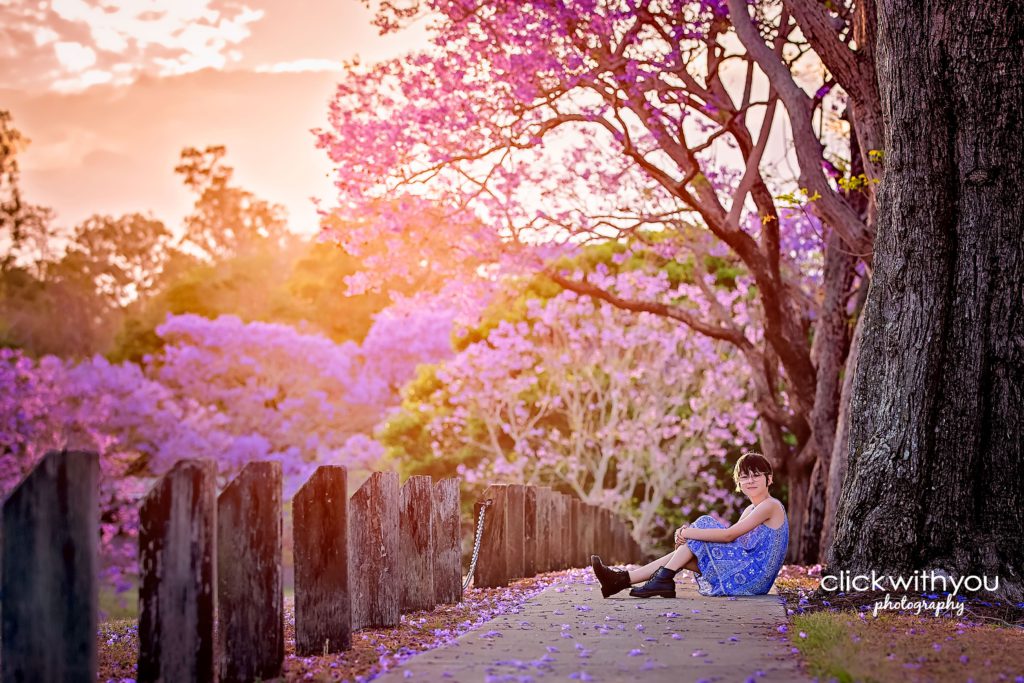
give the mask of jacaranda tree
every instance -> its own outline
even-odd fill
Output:
[[[337,165],[338,213],[351,219],[346,229],[331,232],[346,248],[386,236],[392,245],[378,266],[397,271],[425,262],[464,276],[463,253],[479,256],[495,269],[544,268],[561,286],[628,310],[663,316],[708,337],[731,344],[746,362],[763,448],[790,484],[791,559],[815,561],[839,487],[828,484],[845,462],[843,432],[838,429],[842,385],[874,235],[874,186],[882,174],[880,111],[873,73],[873,3],[747,2],[740,0],[552,0],[480,3],[463,0],[380,4],[378,22],[384,30],[396,30],[418,13],[427,14],[434,40],[430,50],[369,66],[353,65],[340,83],[319,143]],[[549,264],[561,248],[589,241],[635,237],[640,230],[659,230],[673,237],[660,243],[677,261],[701,261],[711,250],[723,252],[752,279],[760,329],[724,314],[714,296],[665,302],[606,289]],[[431,240],[403,239],[406,218],[421,204],[442,208],[448,216]],[[781,117],[792,132],[796,178],[781,177],[767,152]],[[797,267],[794,245],[802,240],[822,257],[813,279]],[[380,211],[403,201],[408,211]],[[797,205],[806,210],[788,216],[786,208]]]
[[[434,368],[435,388],[428,395],[403,403],[407,413],[425,416],[431,453],[466,457],[456,470],[469,483],[502,481],[565,486],[584,501],[608,506],[632,520],[634,537],[649,547],[661,540],[663,504],[674,498],[732,509],[736,501],[731,489],[719,485],[708,463],[722,460],[740,444],[754,443],[756,415],[742,380],[747,369],[732,348],[650,313],[635,314],[567,290],[550,299],[529,298],[522,321],[501,321],[482,339],[466,346],[455,358]],[[385,427],[384,436],[400,446],[405,420],[398,415],[395,427]],[[732,293],[737,301],[749,291],[743,286]]]
[[[350,342],[339,345],[320,335],[303,334],[285,325],[243,322],[228,315],[212,320],[193,315],[171,316],[157,329],[164,343],[160,354],[141,365],[128,362],[113,365],[99,356],[79,362],[48,356],[34,360],[17,351],[0,349],[0,494],[6,494],[34,467],[47,450],[63,448],[91,449],[100,455],[102,550],[107,581],[124,588],[137,563],[138,501],[153,480],[183,458],[214,459],[223,485],[247,463],[259,459],[281,462],[286,478],[286,498],[321,464],[340,464],[349,468],[354,483],[371,471],[384,449],[368,435],[387,409],[398,402],[398,388],[411,377],[417,363],[435,363],[451,357],[451,313],[438,309],[413,313],[387,310],[380,313],[362,345]]]

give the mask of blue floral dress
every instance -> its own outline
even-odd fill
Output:
[[[787,550],[789,536],[787,515],[783,524],[778,530],[761,524],[731,542],[711,542],[687,539],[686,544],[695,556],[700,570],[697,580],[699,594],[710,596],[761,595],[770,590],[781,567]],[[691,527],[701,529],[727,528],[728,525],[722,524],[707,514],[696,519]]]

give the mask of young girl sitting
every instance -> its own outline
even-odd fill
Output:
[[[676,550],[638,569],[628,571],[606,567],[597,555],[592,555],[592,567],[602,587],[602,594],[606,598],[638,582],[645,581],[644,585],[630,590],[630,596],[646,598],[654,596],[676,597],[674,577],[683,567],[696,572],[699,594],[712,596],[765,594],[769,591],[783,562],[788,544],[788,521],[783,503],[769,495],[768,487],[772,484],[772,467],[766,458],[759,453],[749,452],[742,455],[735,466],[733,475],[738,491],[742,491],[751,502],[734,525],[726,526],[706,515],[700,517],[691,525],[684,525],[675,532]]]

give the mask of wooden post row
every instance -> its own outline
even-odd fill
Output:
[[[140,606],[138,680],[214,680],[214,603],[218,603],[219,678],[224,681],[279,677],[284,653],[281,547],[281,464],[250,462],[217,498],[215,464],[207,459],[178,462],[145,497],[140,507]],[[458,479],[449,479],[432,486],[429,477],[413,478],[400,501],[395,473],[375,473],[353,498],[351,518],[347,505],[345,468],[321,466],[295,496],[296,648],[301,657],[350,648],[352,627],[397,625],[401,595],[389,574],[398,572],[399,501],[405,505],[407,547],[419,552],[419,557],[405,556],[403,566],[432,585],[421,587],[421,608],[461,600],[461,564]],[[52,451],[3,503],[3,674],[11,680],[56,681],[93,681],[96,669],[98,494],[99,467],[96,453]],[[496,529],[504,530],[507,514],[491,516]],[[525,508],[525,486],[512,495]],[[350,559],[358,556],[359,573],[352,577]],[[436,573],[415,563],[436,563]],[[506,510],[503,495],[496,508]]]
[[[3,503],[2,576],[2,679],[6,681],[29,681],[45,683],[67,681],[93,683],[97,674],[96,632],[97,628],[99,509],[98,489],[99,469],[97,453],[72,451],[50,451]]]
[[[282,473],[280,462],[252,462],[247,464],[218,497],[217,514],[217,598],[218,623],[217,636],[220,655],[219,679],[232,681],[275,678],[280,676],[284,655],[281,491]]]
[[[351,642],[351,596],[349,571],[347,470],[340,466],[320,466],[293,497],[293,527],[295,574],[295,639],[297,656],[307,656],[341,652],[350,648]]]
[[[216,464],[209,460],[180,460],[159,480],[142,501],[139,513],[139,652],[136,678],[141,683],[153,681],[214,681],[214,619],[215,597],[214,573],[216,553]]]
[[[378,472],[371,475],[350,500],[349,551],[349,576],[352,599],[351,606],[352,630],[358,630],[367,627],[391,627],[400,623],[400,586],[405,574],[399,564],[400,497],[397,472]]]

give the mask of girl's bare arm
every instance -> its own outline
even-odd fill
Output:
[[[754,508],[753,512],[743,517],[730,527],[723,529],[699,529],[691,527],[686,527],[680,531],[680,537],[687,540],[696,540],[712,542],[730,542],[768,520],[772,515],[775,508],[771,505],[762,505]]]

